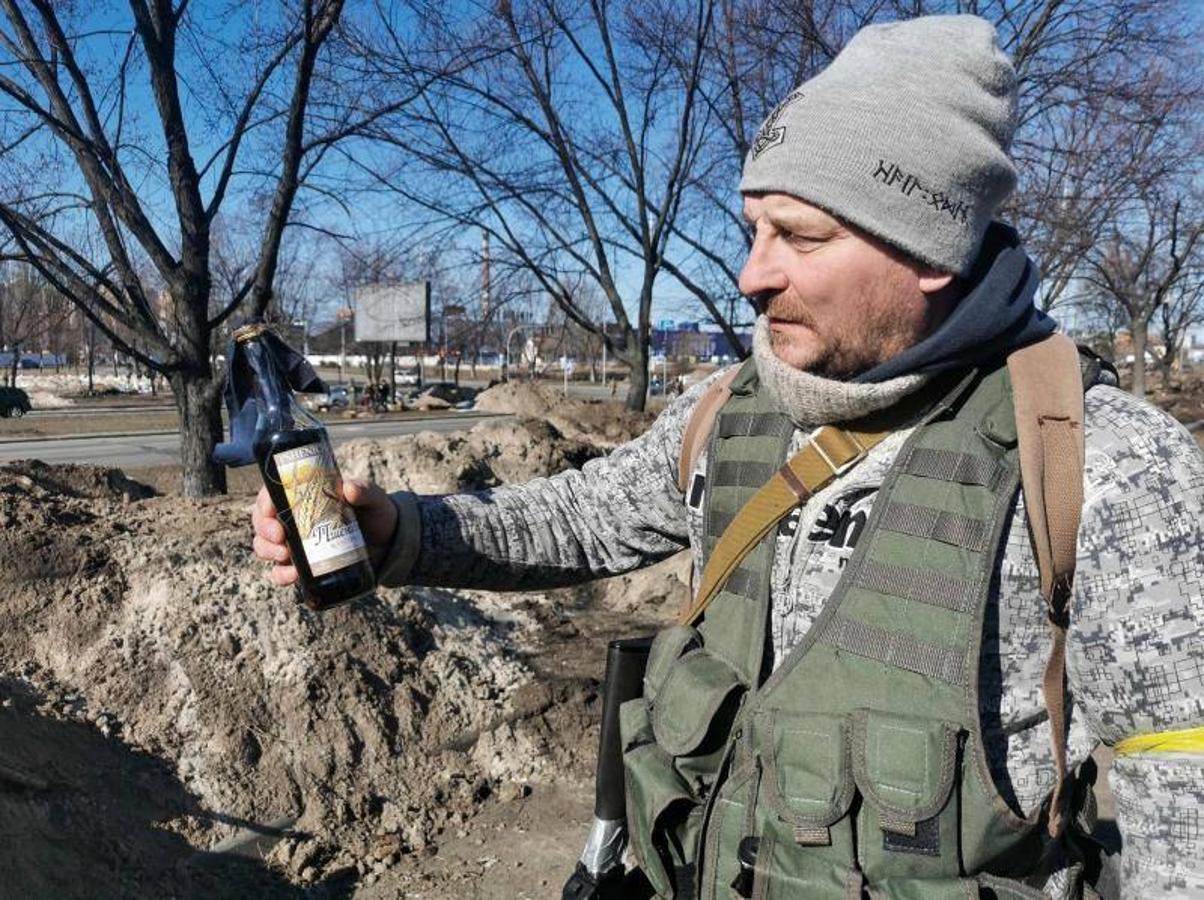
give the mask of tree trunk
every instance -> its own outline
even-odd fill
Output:
[[[221,394],[206,359],[200,366],[176,372],[169,376],[180,418],[180,447],[182,466],[182,492],[184,497],[197,498],[221,494],[226,491],[226,469],[212,459],[212,451],[215,445],[222,440]]]
[[[1135,321],[1131,323],[1131,333],[1134,358],[1132,372],[1132,392],[1136,397],[1144,399],[1146,395],[1145,388],[1145,353],[1147,342],[1147,323]]]
[[[390,403],[395,403],[397,399],[396,395],[397,373],[397,341],[392,341],[390,347],[390,382],[388,392],[388,398]]]
[[[636,332],[632,331],[627,340],[627,349],[621,357],[630,370],[630,379],[625,401],[625,409],[642,412],[646,408],[649,380],[650,347],[647,340],[641,341]]]
[[[646,406],[649,383],[649,376],[647,358],[642,362],[630,367],[630,381],[625,400],[625,406],[628,410],[642,412]]]

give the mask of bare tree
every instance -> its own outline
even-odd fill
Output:
[[[680,204],[707,128],[697,109],[697,82],[712,18],[712,0],[682,3],[672,29],[651,0],[612,5],[601,0],[501,2],[461,20],[434,3],[418,8],[424,24],[411,42],[403,39],[387,18],[377,25],[384,40],[362,37],[363,48],[407,93],[430,81],[422,101],[377,131],[378,143],[402,151],[395,169],[382,173],[377,154],[363,169],[373,180],[442,219],[487,232],[499,258],[525,269],[580,328],[601,334],[601,322],[592,321],[563,287],[585,276],[606,296],[614,326],[607,336],[611,351],[633,371],[626,405],[642,409],[646,400],[652,299]]]
[[[1181,196],[1168,196],[1148,187],[1126,213],[1108,228],[1103,238],[1089,253],[1084,279],[1109,303],[1124,311],[1132,340],[1133,363],[1132,392],[1141,398],[1145,396],[1145,362],[1150,322],[1163,306],[1172,300],[1192,270],[1189,266],[1204,233],[1204,217],[1192,214]]]
[[[1162,351],[1157,355],[1164,385],[1170,379],[1172,370],[1183,350],[1184,343],[1189,333],[1204,322],[1204,262],[1201,245],[1197,243],[1194,263],[1188,266],[1167,299],[1159,308],[1159,330],[1162,340]]]
[[[323,50],[342,12],[343,0],[301,0],[241,21],[215,23],[185,0],[128,0],[128,26],[99,31],[87,28],[74,7],[43,0],[0,0],[0,91],[9,103],[0,115],[5,171],[0,179],[0,224],[17,247],[11,256],[30,263],[124,353],[168,377],[180,413],[184,495],[199,496],[225,490],[225,472],[211,460],[211,449],[221,436],[220,395],[210,359],[214,332],[241,307],[262,314],[271,303],[283,237],[300,190],[330,146],[373,116],[354,105],[331,104],[313,129],[314,91],[329,93],[340,79],[322,71]],[[228,197],[235,193],[260,209],[260,240],[254,257],[217,311],[213,310],[213,224]],[[143,93],[142,77],[154,102],[136,107],[134,98]],[[156,309],[155,281],[162,285],[168,302]],[[230,31],[238,32],[235,50],[229,49]]]
[[[62,313],[53,303],[49,286],[26,266],[7,266],[0,287],[0,346],[9,352],[8,365],[4,373],[5,384],[15,385],[22,354],[36,350],[40,354],[46,346],[47,335],[62,324]]]

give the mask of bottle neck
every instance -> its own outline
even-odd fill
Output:
[[[245,355],[254,377],[254,388],[260,416],[261,426],[258,431],[274,432],[293,429],[295,425],[292,413],[292,393],[266,345],[258,340],[249,340],[243,346]]]

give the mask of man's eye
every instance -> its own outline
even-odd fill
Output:
[[[791,232],[783,232],[783,238],[790,243],[797,246],[810,246],[817,242],[814,239],[807,236]]]

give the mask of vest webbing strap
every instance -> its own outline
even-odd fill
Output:
[[[730,386],[743,368],[739,366],[733,366],[730,370],[724,373],[711,384],[698,402],[684,432],[679,458],[678,485],[683,494],[686,492],[690,476],[711,431],[716,415],[731,396]]]
[[[822,641],[838,649],[901,669],[956,685],[964,683],[966,676],[966,663],[964,651],[958,647],[945,647],[899,632],[873,625],[845,615],[837,615],[830,619],[823,632]]]
[[[959,452],[929,448],[916,448],[906,462],[906,471],[912,475],[963,484],[978,485],[994,490],[1002,479],[1006,470],[993,460]]]
[[[895,502],[888,505],[881,519],[881,526],[884,530],[897,532],[920,538],[935,540],[977,552],[983,552],[988,549],[990,522],[918,505]]]
[[[887,595],[900,597],[962,613],[968,613],[974,610],[976,585],[971,582],[926,569],[895,565],[866,560],[862,565],[855,583],[857,588]]]
[[[1065,657],[1069,598],[1075,569],[1077,536],[1083,499],[1082,475],[1084,463],[1083,390],[1077,349],[1071,340],[1061,335],[1055,335],[1010,354],[1007,365],[1012,383],[1019,448],[1019,458],[1027,516],[1051,630],[1052,646],[1043,677],[1043,691],[1050,721],[1056,780],[1050,804],[1048,831],[1052,837],[1059,837],[1065,825],[1064,788],[1066,776]]]
[[[792,509],[865,457],[868,450],[886,438],[891,432],[853,432],[825,425],[762,486],[738,512],[719,538],[707,561],[699,590],[692,605],[680,619],[687,624],[695,622],[750,550]]]

